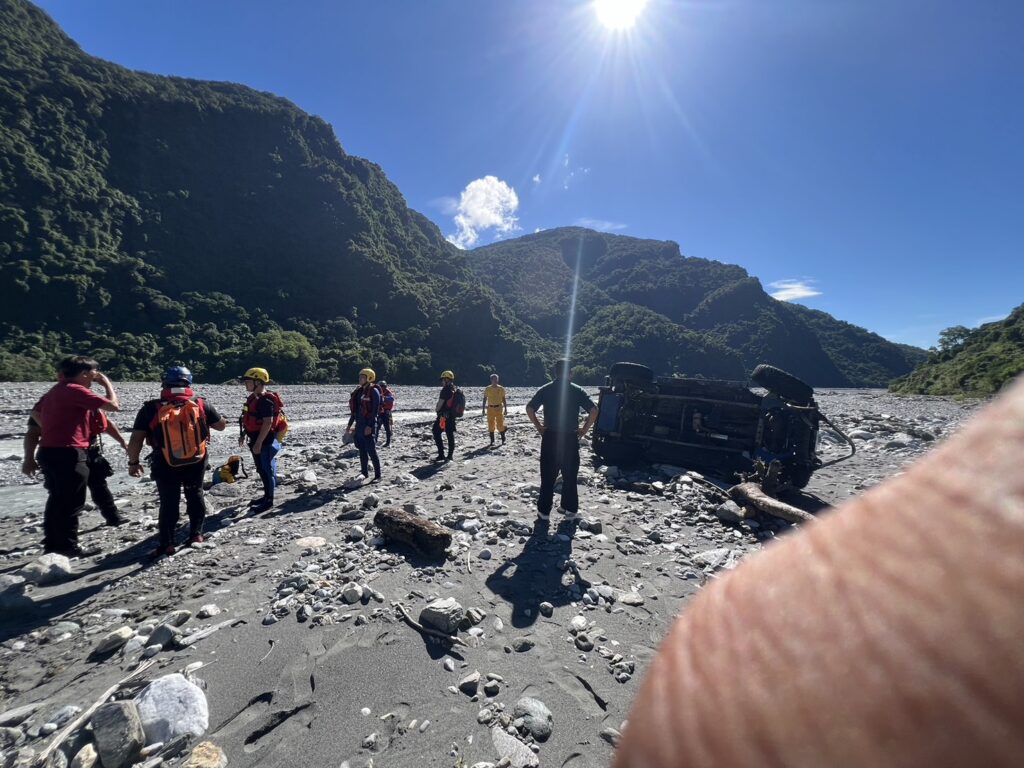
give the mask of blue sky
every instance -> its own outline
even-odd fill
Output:
[[[163,74],[238,82],[280,95],[330,122],[345,150],[380,164],[414,208],[431,217],[452,240],[469,247],[542,229],[577,224],[638,237],[676,240],[685,254],[742,265],[773,291],[900,341],[928,347],[944,327],[994,320],[1024,301],[1024,3],[1017,0],[648,0],[632,29],[613,32],[600,23],[591,0],[302,0],[164,0],[44,0],[39,3],[87,52],[132,68]]]

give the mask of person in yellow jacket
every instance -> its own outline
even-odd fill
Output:
[[[507,415],[507,402],[505,388],[499,384],[499,376],[491,373],[490,384],[484,391],[482,410],[487,417],[487,422],[491,446],[495,445],[495,432],[500,433],[501,443],[505,445],[505,436],[506,430],[505,419]]]

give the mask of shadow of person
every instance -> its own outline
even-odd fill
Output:
[[[572,594],[573,588],[589,586],[580,577],[575,567],[562,570],[564,562],[571,557],[573,536],[575,532],[576,517],[566,518],[559,523],[554,536],[549,536],[550,519],[539,517],[521,553],[503,564],[484,581],[491,591],[511,604],[512,608],[511,624],[518,629],[530,626],[537,621],[539,603],[546,601],[557,607],[568,604],[579,597]],[[572,579],[568,585],[564,579]]]

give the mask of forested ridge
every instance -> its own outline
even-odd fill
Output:
[[[583,381],[599,381],[611,363],[626,358],[663,372],[742,379],[757,362],[774,363],[819,386],[882,386],[908,371],[925,355],[815,311],[774,301],[742,267],[682,256],[676,243],[601,234],[576,227],[552,230],[465,252],[453,247],[430,220],[412,210],[376,164],[346,153],[329,125],[279,97],[239,85],[142,74],[87,55],[39,9],[22,0],[0,0],[0,350],[0,379],[50,379],[60,354],[90,352],[117,378],[154,378],[169,361],[188,364],[201,380],[223,380],[254,364],[267,366],[278,381],[349,381],[364,364],[405,383],[433,383],[442,367],[456,369],[462,381],[483,380],[493,367],[512,385],[544,381],[545,365],[565,347],[574,274],[579,269],[573,353]]]

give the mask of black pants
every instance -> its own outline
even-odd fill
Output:
[[[443,416],[439,415],[435,420],[432,431],[439,457],[445,454],[441,436],[443,431],[447,438],[448,449],[447,452],[448,459],[452,457],[455,447],[455,443],[456,419],[451,416]],[[445,418],[446,424],[443,430],[440,424],[442,418]]]
[[[97,467],[97,462],[102,456],[99,446],[91,446],[87,452],[87,464],[89,473],[87,486],[91,497],[104,518],[108,522],[116,521],[120,516],[112,494],[107,484],[107,477],[103,471]]]
[[[390,411],[382,411],[377,418],[376,425],[376,434],[379,435],[380,428],[383,427],[386,435],[386,444],[390,444],[392,437],[392,420]]]
[[[541,485],[537,505],[539,515],[548,515],[552,508],[555,482],[560,472],[562,476],[561,506],[567,512],[575,514],[578,510],[578,500],[577,479],[580,461],[579,452],[579,439],[576,432],[556,432],[547,429],[542,436],[540,459]]]
[[[85,450],[74,448],[40,448],[36,456],[43,473],[45,486],[49,494],[44,513],[44,540],[44,552],[67,553],[78,547],[78,519],[85,505],[88,473]]]
[[[355,423],[354,442],[359,450],[361,471],[364,477],[368,477],[369,461],[373,464],[375,478],[381,478],[381,467],[376,445],[376,437],[373,423],[365,423],[360,420]],[[365,432],[368,428],[372,434],[366,435]]]
[[[161,461],[154,460],[151,475],[156,483],[159,499],[158,529],[160,547],[164,548],[175,543],[175,532],[180,514],[180,500],[183,489],[186,501],[186,510],[190,524],[189,537],[202,533],[206,512],[203,488],[204,475],[207,467],[205,461],[183,467],[170,467]]]

